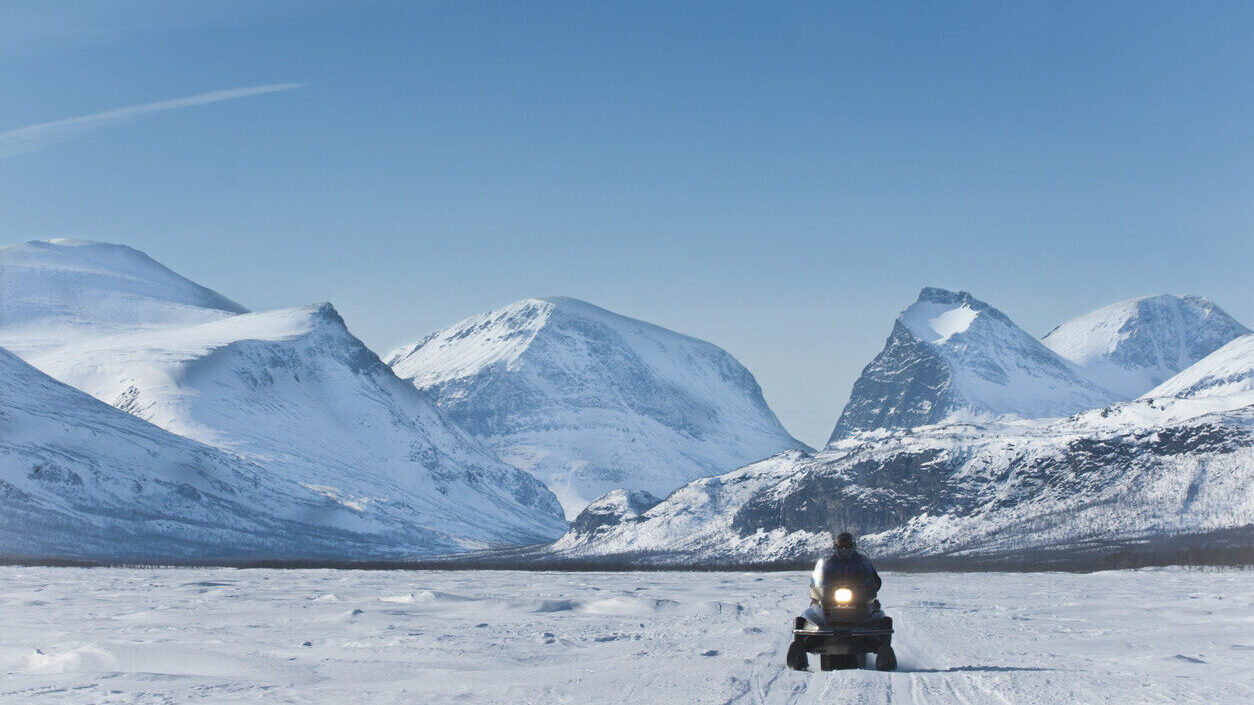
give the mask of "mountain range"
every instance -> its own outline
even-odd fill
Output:
[[[596,522],[577,522],[550,550],[550,556],[585,559],[617,556],[652,563],[757,563],[810,557],[829,546],[833,532],[847,529],[859,535],[862,545],[882,556],[1004,556],[1065,546],[1113,552],[1128,544],[1184,535],[1216,534],[1249,527],[1254,520],[1254,338],[1211,302],[1194,297],[1155,297],[1116,305],[1060,326],[1047,339],[1064,352],[1098,350],[1078,364],[1033,340],[1001,313],[966,293],[927,288],[896,322],[884,349],[860,377],[829,445],[817,453],[788,452],[722,475],[694,481],[654,504],[621,511],[595,502]],[[1117,334],[1086,346],[1059,344],[1085,329],[1112,330],[1093,321],[1121,319]],[[1165,309],[1177,312],[1171,319],[1150,315],[1130,319],[1122,313]],[[1183,368],[1155,387],[1162,369]],[[1143,380],[1130,402],[1127,379]],[[1128,353],[1154,349],[1155,355]]]
[[[768,562],[809,557],[829,544],[832,531],[850,529],[878,556],[1002,557],[1067,546],[1099,552],[1186,536],[1225,536],[1254,527],[1254,334],[1206,298],[1164,295],[1122,301],[1064,323],[1039,341],[994,307],[965,292],[928,287],[896,318],[884,347],[861,374],[825,448],[814,451],[790,436],[769,408],[752,373],[715,345],[565,297],[527,299],[462,321],[380,358],[355,337],[330,303],[256,313],[122,245],[54,239],[0,247],[0,556],[110,560],[397,559],[523,546],[548,560],[593,558],[667,564]]]

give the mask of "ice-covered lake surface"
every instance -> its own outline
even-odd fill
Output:
[[[1152,570],[1090,574],[886,574],[881,599],[896,622],[900,672],[834,671],[791,672],[783,666],[792,617],[806,606],[806,573],[682,573],[380,572],[319,570],[5,568],[0,568],[0,701],[91,703],[136,702],[312,702],[343,703],[438,702],[631,703],[822,702],[1051,703],[1254,702],[1254,575],[1247,571]]]

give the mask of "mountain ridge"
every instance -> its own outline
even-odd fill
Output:
[[[1252,332],[1211,301],[1200,296],[1160,294],[1119,301],[1061,323],[1042,338],[1042,343],[1077,366],[1086,377],[1117,394],[1114,400],[1126,401],[1140,396],[1236,338]]]

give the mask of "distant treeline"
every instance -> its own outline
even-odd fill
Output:
[[[902,572],[1090,572],[1168,566],[1199,567],[1254,567],[1254,525],[1206,534],[1167,536],[1135,542],[1089,541],[1072,545],[1030,549],[985,555],[871,556],[879,570]],[[749,563],[719,562],[681,563],[683,556],[652,553],[625,554],[607,558],[579,559],[564,558],[547,553],[544,546],[527,547],[421,560],[370,560],[360,561],[272,558],[256,559],[157,560],[145,559],[108,561],[0,556],[0,565],[23,566],[170,568],[223,567],[251,569],[430,570],[575,571],[584,572],[672,571],[683,572],[740,571],[807,571],[813,567],[814,558]]]

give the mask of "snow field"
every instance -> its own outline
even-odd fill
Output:
[[[1034,703],[1177,702],[1240,703],[1254,701],[1254,582],[1247,571],[1206,572],[1172,569],[1090,574],[886,574],[881,598],[896,621],[900,671],[791,672],[783,667],[791,620],[806,605],[806,573],[612,573],[283,571],[211,569],[0,568],[0,702],[137,703],[161,702],[494,703],[684,702]]]

